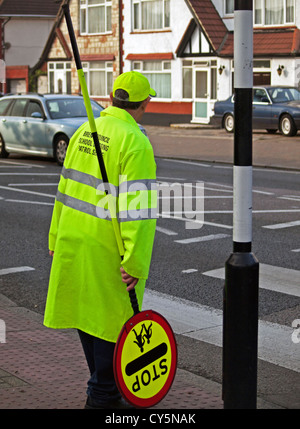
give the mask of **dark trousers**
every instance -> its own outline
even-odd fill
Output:
[[[100,406],[104,405],[108,402],[116,400],[122,397],[121,396],[115,382],[113,370],[113,356],[115,344],[90,335],[82,331],[78,330],[79,335],[90,372],[90,379],[88,380],[87,395],[92,399],[94,403]]]

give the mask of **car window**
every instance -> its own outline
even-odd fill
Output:
[[[6,114],[8,109],[10,105],[13,100],[11,99],[5,99],[0,101],[0,115],[2,115],[2,116]]]
[[[74,118],[85,117],[87,116],[86,109],[84,103],[83,98],[72,99],[68,98],[69,99],[64,99],[48,100],[47,105],[50,115],[51,119]],[[92,107],[93,113],[95,117],[99,117],[100,113],[103,108],[98,104],[92,101]]]
[[[299,100],[299,91],[295,88],[294,88],[275,87],[270,89],[269,90],[270,95],[274,103],[278,103],[287,102],[295,100]]]
[[[10,116],[23,116],[25,105],[26,107],[27,100],[25,99],[16,99],[11,111]]]
[[[47,101],[47,105],[51,119],[56,119],[78,117],[86,117],[87,115],[85,106],[83,98],[79,98],[77,99],[56,99]],[[103,110],[97,103],[92,102],[92,107],[95,118],[100,116],[100,111]]]
[[[44,118],[44,114],[39,102],[31,100],[28,105],[27,108],[26,115],[27,117],[31,117],[32,113],[36,113],[36,112],[40,113]]]
[[[293,100],[300,100],[300,93],[298,89],[296,88],[289,88],[289,90],[291,94],[291,95],[293,98]]]
[[[268,99],[266,91],[262,88],[256,88],[258,89],[254,89],[253,94],[253,101],[254,103],[261,102],[266,102],[266,99]]]

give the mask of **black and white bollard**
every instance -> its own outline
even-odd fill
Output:
[[[225,265],[225,278],[223,320],[223,391],[224,409],[251,409],[256,408],[257,384],[257,349],[258,327],[258,283],[259,265],[257,259],[251,251],[252,243],[252,99],[253,77],[253,0],[235,0],[234,23],[234,78],[235,100],[234,112],[235,118],[233,184],[234,191],[233,212],[233,251]]]

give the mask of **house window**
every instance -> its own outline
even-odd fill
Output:
[[[225,2],[225,15],[229,14],[233,14],[234,12],[234,0],[224,0]]]
[[[210,75],[210,98],[213,99],[217,99],[217,62],[216,60],[212,60],[211,62]]]
[[[183,98],[186,98],[191,99],[192,97],[192,76],[193,70],[192,65],[193,67],[192,61],[188,60],[184,60],[183,62],[183,66],[182,71],[183,69],[183,76],[182,74],[183,80]]]
[[[111,10],[112,0],[80,0],[80,30],[81,34],[98,34],[102,33],[111,32],[112,28],[111,23]]]
[[[159,30],[171,27],[170,26],[170,0],[132,0],[132,24],[133,30]]]
[[[147,77],[150,83],[151,87],[155,90],[157,94],[157,98],[171,98],[171,61],[160,61],[154,60],[152,61],[137,61],[133,62],[132,66],[133,70],[141,72],[145,76]]]
[[[281,25],[290,24],[295,22],[295,0],[254,0],[254,25]]]
[[[64,93],[71,94],[71,63],[63,62],[48,62],[48,91],[51,93]]]
[[[183,76],[182,74],[183,80],[183,99],[189,99],[193,98],[193,66],[208,67],[209,63],[206,61],[196,61],[188,60],[184,60],[182,64]],[[210,65],[210,99],[217,99],[217,60],[211,60]],[[207,80],[206,81],[206,87],[204,92],[207,92]],[[206,78],[207,79],[207,75]]]
[[[87,84],[88,89],[91,96],[105,96],[109,95],[112,90],[113,84],[113,62],[97,61],[92,61],[87,63],[83,63],[83,69],[85,76]]]

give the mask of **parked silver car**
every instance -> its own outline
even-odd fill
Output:
[[[6,157],[12,152],[26,154],[39,155],[49,157],[54,157],[59,165],[63,164],[69,140],[74,133],[82,124],[88,120],[84,103],[83,97],[79,96],[53,94],[48,95],[29,94],[25,95],[9,95],[0,98],[0,157]],[[99,117],[103,107],[91,99],[93,112],[95,118]]]

